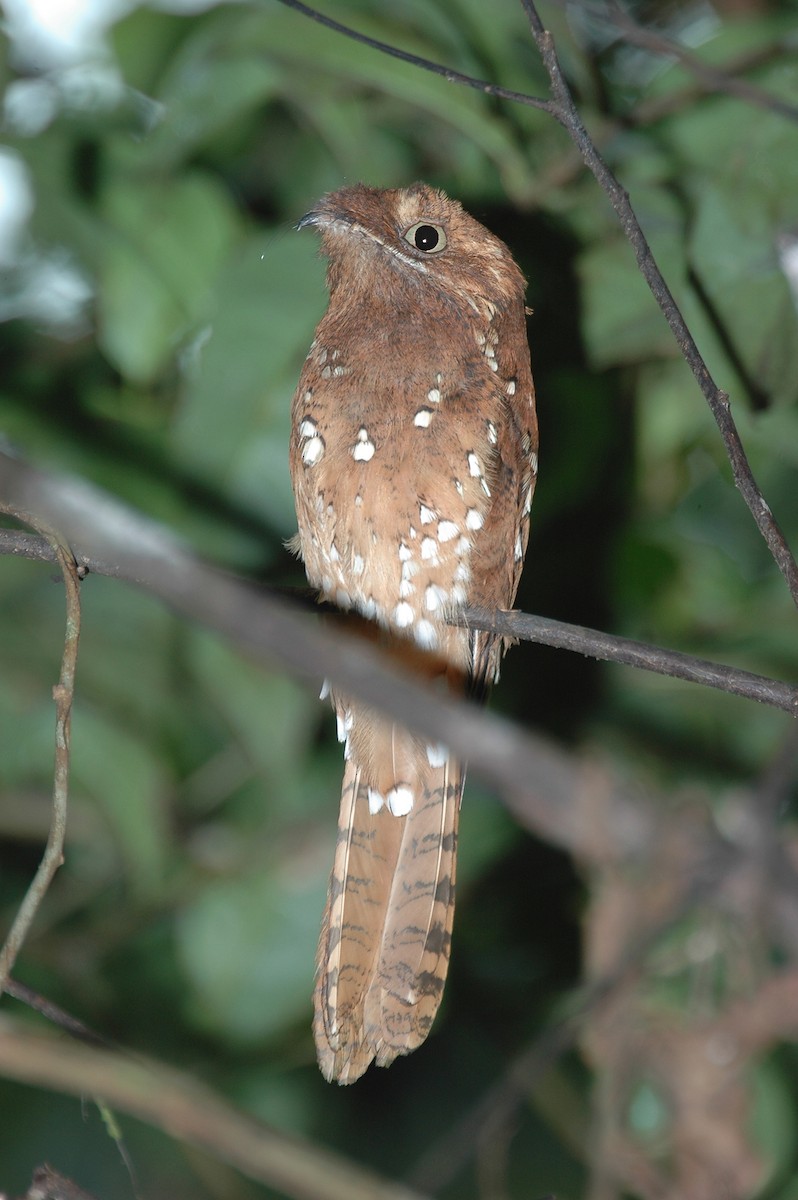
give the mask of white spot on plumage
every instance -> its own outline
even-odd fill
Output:
[[[487,361],[490,368],[494,372],[498,371],[498,363],[494,357],[488,357]]]
[[[434,768],[439,768],[445,766],[449,757],[448,749],[443,745],[439,743],[437,744],[428,744],[426,748],[426,752],[429,765]]]
[[[454,522],[447,520],[441,520],[438,525],[438,538],[440,542],[446,542],[451,540],[459,534],[459,526]]]
[[[465,604],[467,600],[467,593],[465,587],[460,583],[456,583],[452,585],[451,594],[452,604],[459,605]]]
[[[405,816],[411,811],[414,801],[414,795],[412,789],[406,785],[397,785],[388,792],[385,802],[391,813],[395,816]]]
[[[518,561],[522,560],[524,555],[524,551],[521,539],[520,533],[516,535],[515,548],[515,560]]]
[[[425,591],[425,608],[429,611],[436,611],[445,605],[447,599],[447,594],[444,588],[438,585],[430,584]]]
[[[506,384],[506,394],[509,396],[513,396],[516,391],[516,381],[513,379]]]
[[[498,440],[498,435],[496,427],[492,421],[489,420],[486,422],[487,428],[488,439],[491,444],[496,445]]]
[[[491,493],[490,489],[483,475],[480,480],[481,486],[487,497],[491,497]]]
[[[408,578],[403,578],[400,582],[399,589],[399,595],[401,599],[406,599],[414,593],[415,589],[414,585]]]
[[[405,601],[401,601],[393,611],[392,618],[395,624],[400,628],[405,628],[409,626],[413,623],[415,614],[411,605]]]
[[[453,481],[456,490],[461,497],[464,495],[464,489],[461,481],[457,477]]]
[[[536,475],[538,471],[538,457],[537,453],[532,451],[529,456],[530,465],[533,472]]]
[[[364,560],[361,555],[356,554],[353,559],[352,568],[354,575],[359,576],[363,574],[365,566]]]
[[[464,562],[459,563],[454,572],[453,579],[457,582],[469,582],[471,574],[470,566]]]
[[[419,645],[426,649],[431,649],[437,646],[438,642],[438,633],[433,623],[426,619],[422,619],[414,626],[414,635]]]
[[[411,539],[415,539],[417,535],[416,529],[411,525],[408,532]]]
[[[329,557],[332,562],[338,562],[340,558],[339,552],[334,542],[330,545]]]
[[[351,449],[352,457],[357,461],[369,462],[375,453],[375,444],[370,440],[368,432],[365,427],[361,427],[358,432],[358,440]]]
[[[421,543],[421,556],[423,560],[430,561],[434,563],[438,561],[438,543],[433,537],[425,537]]]
[[[359,492],[355,497],[355,501],[354,502],[356,507],[362,507],[362,496]]]
[[[419,504],[420,521],[422,525],[431,524],[436,518],[436,512],[423,503]]]
[[[332,377],[332,368],[328,365],[324,366],[321,372],[321,377],[326,380]]]
[[[299,427],[299,434],[301,438],[311,438],[317,433],[318,427],[317,422],[312,417],[306,417],[301,420]]]
[[[354,721],[354,716],[351,710],[346,710],[346,713],[336,712],[336,725],[338,742],[342,743],[347,740],[347,736],[353,727]]]
[[[385,802],[383,795],[376,789],[369,787],[367,792],[368,804],[370,814],[375,814],[381,810]]]
[[[441,400],[441,393],[438,387],[434,387],[428,391],[427,398],[430,403],[439,404]]]
[[[473,452],[469,452],[467,458],[469,473],[471,476],[476,478],[481,476],[482,470],[480,461],[477,455]]]
[[[309,403],[312,398],[312,389],[307,389],[304,395],[304,402]]]
[[[421,428],[427,428],[430,424],[432,416],[432,410],[425,408],[421,408],[416,413],[414,417],[414,425]]]
[[[332,592],[333,584],[332,576],[324,575],[321,581],[321,588],[324,593],[328,595]]]
[[[338,588],[336,591],[335,599],[336,603],[339,608],[347,609],[351,607],[352,602],[350,594],[346,589]]]
[[[328,352],[326,348],[320,348],[317,356],[317,360],[320,365],[322,365],[327,362]]]
[[[458,557],[462,557],[470,552],[472,544],[470,539],[467,536],[462,536],[455,547],[455,553]]]
[[[471,530],[477,530],[483,527],[484,520],[478,509],[474,508],[470,508],[467,513],[466,518],[466,527]]]
[[[314,466],[320,461],[324,453],[325,447],[324,439],[321,436],[317,435],[310,438],[305,444],[302,449],[302,460],[308,466]]]
[[[402,541],[399,546],[399,550],[398,552],[400,561],[406,562],[412,558],[412,550]]]
[[[343,376],[348,372],[348,368],[341,365],[336,365],[333,370],[333,374],[337,377]]]

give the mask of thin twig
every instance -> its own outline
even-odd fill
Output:
[[[559,64],[553,39],[542,23],[533,0],[520,0],[529,20],[532,34],[550,79],[553,106],[549,111],[564,128],[578,148],[584,161],[609,199],[635,254],[640,271],[665,317],[683,356],[698,383],[720,430],[735,482],[790,589],[794,602],[798,607],[798,568],[785,538],[755,480],[731,412],[729,398],[715,383],[684,320],[673,296],[655,261],[627,193],[601,156],[585,128]]]
[[[625,41],[649,51],[654,54],[675,59],[695,78],[704,92],[723,93],[792,121],[798,121],[798,107],[787,102],[746,80],[737,78],[733,67],[719,68],[705,61],[701,57],[658,30],[653,30],[640,25],[617,0],[612,0],[607,9],[593,9],[597,14],[603,17],[621,33]]]
[[[21,904],[0,954],[0,996],[41,903],[55,874],[63,862],[63,851],[66,833],[70,755],[70,726],[80,628],[80,582],[76,564],[69,550],[53,527],[31,515],[20,506],[2,506],[4,510],[16,519],[34,528],[49,542],[62,573],[66,596],[66,628],[59,681],[52,690],[56,708],[55,755],[51,825],[44,853],[36,873]]]
[[[501,87],[493,83],[473,77],[366,35],[327,16],[298,0],[279,0],[286,6],[314,21],[352,40],[421,69],[438,75],[450,82],[469,87],[491,96],[519,103],[548,112],[551,107],[550,101]]]
[[[544,644],[605,661],[613,662],[714,688],[740,697],[769,705],[798,716],[798,686],[672,650],[548,618],[520,612],[489,612],[483,609],[470,608],[456,621],[470,627],[497,633],[516,640]],[[55,561],[54,553],[46,540],[18,531],[0,529],[0,554],[10,554],[41,561]],[[83,552],[76,552],[78,571],[123,579],[129,578],[119,563],[99,560]],[[315,609],[311,589],[276,588],[268,591]],[[245,580],[240,579],[242,587],[248,586]]]
[[[642,642],[543,617],[519,612],[493,613],[478,609],[467,609],[465,619],[469,626],[503,634],[508,637],[549,645],[605,661],[626,665],[709,687],[782,709],[794,716],[798,716],[798,687],[750,672]]]

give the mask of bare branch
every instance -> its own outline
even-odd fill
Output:
[[[500,634],[515,640],[544,644],[605,661],[614,662],[713,688],[747,699],[777,707],[793,715],[798,715],[798,687],[744,670],[713,662],[680,652],[540,616],[519,612],[491,612],[470,607],[455,623]],[[17,531],[0,529],[0,554],[10,554],[41,561],[55,561],[52,549],[45,540]],[[119,564],[99,560],[85,553],[77,555],[78,571],[123,579],[127,578]],[[311,589],[269,589],[269,594],[284,596],[295,603],[312,601],[315,594]],[[240,579],[241,586],[247,586],[246,580]]]
[[[249,1177],[297,1200],[424,1200],[418,1192],[370,1173],[358,1165],[296,1137],[282,1133],[231,1106],[200,1081],[146,1060],[101,1050],[33,1032],[29,1026],[3,1018],[0,1022],[0,1076],[78,1096],[100,1096],[116,1109],[136,1117],[184,1141],[204,1149]]]
[[[71,553],[52,524],[30,515],[23,505],[0,505],[2,510],[35,529],[46,539],[61,569],[66,593],[66,630],[59,682],[52,690],[56,706],[55,757],[51,827],[42,860],[23,900],[0,954],[0,995],[41,903],[57,870],[62,864],[66,830],[70,753],[70,727],[80,627],[80,584],[76,565]]]
[[[550,111],[551,102],[525,93],[520,93],[468,75],[365,35],[321,13],[298,0],[279,0],[286,6],[316,22],[352,40],[399,60],[440,76],[450,82],[466,86],[495,97],[519,103],[545,111]]]
[[[626,41],[661,56],[673,58],[695,77],[703,92],[723,93],[792,121],[798,121],[798,107],[788,103],[746,80],[735,77],[735,63],[723,69],[715,67],[678,42],[659,31],[647,28],[635,21],[630,13],[616,0],[610,0],[608,7],[597,11],[616,27]],[[756,62],[761,61],[761,54],[757,54]],[[750,60],[746,59],[744,64],[749,65]]]
[[[119,574],[139,584],[184,615],[215,629],[245,654],[272,667],[277,664],[317,689],[323,677],[411,728],[446,745],[471,763],[473,770],[506,795],[518,794],[538,814],[540,835],[572,850],[589,834],[579,812],[580,770],[571,757],[542,737],[524,732],[508,721],[468,703],[455,701],[422,687],[361,638],[339,630],[324,629],[290,605],[266,595],[196,558],[175,536],[82,481],[48,475],[0,451],[0,493],[18,508],[34,509],[49,518],[55,515],[79,562],[87,558],[118,563]],[[645,841],[649,824],[635,796],[618,796],[618,836],[627,847]]]
[[[665,317],[683,356],[698,383],[720,430],[735,482],[790,589],[794,602],[798,607],[798,568],[785,538],[755,480],[732,415],[728,395],[719,388],[712,377],[686,324],[671,292],[654,259],[627,193],[600,155],[583,124],[560,66],[551,34],[544,28],[533,0],[520,0],[530,22],[531,31],[550,79],[554,106],[550,111],[575,143],[584,161],[609,199],[635,254],[640,271]]]
[[[484,610],[468,609],[464,618],[470,626],[499,633],[509,637],[545,644],[602,660],[614,662],[699,684],[780,708],[794,716],[798,716],[798,687],[739,669],[701,659],[684,653],[526,613],[490,613]]]

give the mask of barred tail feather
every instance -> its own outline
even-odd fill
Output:
[[[369,783],[360,767],[350,759],[345,764],[337,844],[318,952],[314,1029],[319,1065],[326,1078],[343,1084],[355,1081],[374,1059],[382,1067],[419,1046],[425,1040],[440,1003],[448,966],[454,908],[457,829],[464,777],[462,767],[443,756],[441,765],[425,765],[413,782],[414,801],[407,815],[396,816],[386,805],[373,813],[369,801]]]

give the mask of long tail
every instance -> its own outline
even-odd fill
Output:
[[[465,772],[439,748],[428,747],[423,764],[417,768],[412,790],[415,799],[406,815],[395,815],[387,803],[377,807],[367,774],[351,757],[345,764],[337,843],[318,951],[314,1030],[319,1065],[325,1077],[343,1084],[355,1081],[374,1059],[382,1067],[417,1048],[426,1038],[440,1003],[448,967],[454,907],[457,828]]]

